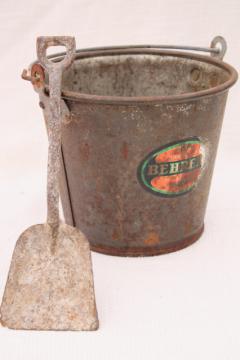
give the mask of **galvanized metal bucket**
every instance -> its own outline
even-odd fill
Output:
[[[145,256],[165,253],[178,250],[191,244],[199,238],[203,231],[205,213],[228,90],[237,81],[237,73],[232,67],[221,60],[227,48],[224,38],[216,37],[209,48],[141,45],[143,46],[124,46],[78,50],[74,64],[64,73],[62,89],[62,108],[63,116],[61,193],[63,208],[67,223],[80,228],[90,240],[92,250],[112,255],[133,256]],[[30,79],[39,95],[46,122],[48,122],[49,101],[47,80],[43,68],[36,62],[22,75],[26,79]],[[204,55],[179,51],[184,49],[209,52],[212,56]],[[52,56],[54,62],[61,58],[62,54]]]

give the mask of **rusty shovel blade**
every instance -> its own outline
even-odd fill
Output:
[[[52,232],[49,224],[33,225],[23,233],[18,240],[15,248],[1,307],[1,325],[14,329],[41,330],[96,330],[98,326],[98,321],[95,301],[91,258],[89,244],[84,235],[78,230],[65,224],[59,226],[58,238],[54,247],[54,253],[52,249]]]

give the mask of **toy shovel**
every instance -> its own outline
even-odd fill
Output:
[[[98,328],[98,321],[95,300],[90,248],[88,241],[79,230],[59,221],[59,192],[58,179],[60,167],[61,132],[61,113],[60,109],[62,72],[72,63],[75,53],[75,39],[71,37],[38,37],[37,45],[38,60],[48,73],[49,79],[50,109],[51,114],[48,125],[49,148],[48,161],[47,194],[47,205],[48,211],[46,224],[35,225],[25,230],[18,240],[15,248],[1,306],[1,325],[16,329],[55,330],[94,330]],[[67,50],[66,55],[62,61],[52,62],[46,56],[46,50],[49,46],[64,45]]]

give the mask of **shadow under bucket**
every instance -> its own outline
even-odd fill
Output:
[[[62,102],[64,115],[62,133],[62,172],[60,182],[63,208],[67,223],[81,229],[90,241],[92,250],[112,255],[133,256],[143,256],[160,254],[178,250],[196,241],[203,232],[204,218],[228,90],[237,81],[237,73],[232,67],[221,60],[216,51],[214,56],[205,56],[187,52],[158,49],[151,47],[127,47],[79,50],[73,65],[64,73],[62,85]],[[48,88],[45,84],[42,89],[38,90],[46,121],[48,117]]]

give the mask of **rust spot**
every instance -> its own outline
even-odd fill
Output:
[[[31,81],[34,88],[39,89],[44,87],[45,74],[44,71],[43,67],[39,64],[34,64],[31,69]]]
[[[80,148],[80,154],[82,159],[86,161],[90,160],[89,159],[90,153],[90,147],[88,143],[83,143]]]
[[[123,142],[121,150],[122,155],[125,160],[129,159],[128,158],[129,151],[128,147],[128,143],[127,142]]]
[[[218,75],[216,73],[212,73],[210,76],[210,84],[213,88],[214,87],[218,85]]]
[[[184,225],[184,235],[186,236],[190,234],[188,233],[191,233],[193,226],[192,222],[188,220],[187,219]]]
[[[68,315],[69,320],[73,320],[77,318],[77,314],[74,312],[70,313]]]
[[[112,233],[112,240],[117,240],[119,236],[117,230],[114,230]]]
[[[148,235],[144,240],[144,244],[149,245],[149,246],[158,244],[160,242],[160,238],[158,234],[152,231],[151,232],[150,231]]]

